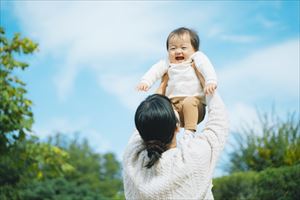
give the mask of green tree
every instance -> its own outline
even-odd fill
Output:
[[[38,45],[28,38],[21,38],[20,34],[15,34],[12,40],[6,38],[4,29],[0,26],[0,92],[0,130],[0,153],[8,149],[15,141],[24,139],[26,131],[30,131],[33,121],[33,114],[31,110],[32,102],[26,98],[26,94],[25,83],[14,74],[17,69],[25,70],[29,64],[15,60],[16,54],[30,54],[37,50]]]
[[[256,171],[260,171],[270,167],[292,166],[300,163],[300,123],[299,118],[295,117],[295,114],[289,114],[284,120],[279,118],[276,114],[270,113],[272,114],[265,114],[260,117],[260,127],[258,131],[251,127],[244,128],[240,133],[236,134],[235,138],[237,143],[236,149],[230,154],[230,164],[228,170],[230,173],[242,171],[247,171],[251,170]]]
[[[71,173],[68,174],[64,177],[70,182],[72,182],[79,187],[83,185],[88,188],[90,192],[95,193],[101,194],[105,199],[112,199],[116,200],[120,199],[124,199],[122,176],[121,175],[121,165],[113,153],[109,153],[101,154],[94,152],[86,139],[79,141],[77,140],[78,136],[71,140],[67,138],[63,135],[59,134],[49,138],[49,144],[55,145],[65,150],[70,155],[70,159],[69,163],[73,166],[75,170]]]
[[[30,54],[37,50],[37,44],[33,42],[28,38],[21,38],[20,34],[15,34],[12,40],[8,40],[5,35],[4,29],[0,26],[0,104],[0,199],[19,199],[20,194],[17,188],[21,185],[26,185],[35,180],[42,180],[48,178],[59,177],[73,170],[73,168],[68,162],[68,153],[57,147],[44,143],[39,142],[37,138],[26,135],[26,133],[31,131],[31,127],[34,119],[31,109],[32,102],[26,98],[26,94],[25,83],[16,76],[17,70],[25,70],[29,64],[15,60],[16,55],[20,57],[24,54]]]
[[[68,163],[69,159],[69,154],[65,151],[60,148],[46,143],[40,143],[36,137],[26,137],[24,140],[15,142],[15,145],[8,149],[4,154],[0,155],[0,199],[21,199],[22,194],[22,190],[31,187],[33,183],[42,182],[50,179],[54,179],[66,176],[65,175],[74,171],[74,167]]]
[[[123,189],[121,174],[121,166],[114,154],[110,153],[100,154],[94,152],[86,140],[78,141],[76,138],[71,140],[63,135],[59,134],[50,138],[48,143],[41,143],[35,138],[25,139],[15,147],[9,149],[10,154],[1,157],[0,170],[0,199],[19,200],[17,199],[28,200],[36,199],[75,200],[89,199],[100,200],[118,200],[125,199]]]

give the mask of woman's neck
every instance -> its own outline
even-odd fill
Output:
[[[174,148],[176,148],[177,144],[176,134],[174,134],[173,138],[169,146],[169,149]]]

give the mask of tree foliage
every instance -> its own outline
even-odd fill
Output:
[[[8,148],[15,141],[24,139],[26,131],[30,131],[33,121],[33,115],[31,108],[32,103],[31,100],[27,99],[25,95],[27,92],[25,88],[25,83],[20,78],[15,75],[17,69],[25,70],[28,66],[28,64],[15,59],[16,54],[22,55],[23,54],[30,54],[37,50],[38,45],[28,38],[21,38],[20,34],[15,34],[12,40],[6,38],[4,29],[0,26],[0,92],[0,122],[1,126],[0,131],[0,152],[2,152]]]
[[[85,183],[89,187],[91,191],[96,192],[100,194],[104,197],[108,199],[124,199],[123,186],[121,174],[121,165],[113,153],[106,153],[104,154],[94,153],[87,140],[79,141],[75,139],[67,141],[68,139],[59,134],[54,137],[50,138],[49,143],[54,144],[68,152],[70,156],[70,164],[76,169],[72,172],[64,177],[71,182],[75,182],[79,186]]]
[[[0,177],[0,199],[6,200],[59,199],[63,200],[114,199],[124,199],[121,175],[120,174],[121,169],[120,164],[112,153],[100,154],[94,152],[86,140],[79,142],[75,139],[62,142],[64,137],[59,134],[55,137],[49,139],[49,142],[42,142],[36,137],[30,136],[31,127],[34,120],[33,114],[31,110],[32,102],[26,98],[26,94],[25,83],[17,77],[18,70],[24,70],[28,67],[27,63],[17,61],[15,57],[21,58],[23,54],[30,54],[37,50],[37,44],[33,42],[28,38],[21,38],[20,34],[15,34],[12,40],[8,40],[5,35],[4,29],[0,27],[0,61],[1,65],[0,70]]]
[[[72,140],[58,133],[55,137],[51,137],[47,143],[42,143],[34,139],[29,139],[25,138],[17,148],[10,148],[10,151],[14,150],[13,154],[2,157],[0,169],[0,199],[20,199],[24,200],[39,199],[59,199],[63,200],[67,199],[78,200],[84,199],[107,200],[113,199],[116,200],[124,199],[124,195],[121,174],[121,168],[120,164],[112,153],[99,154],[94,152],[86,140],[80,142],[75,139]]]
[[[270,114],[264,114],[260,119],[260,126],[259,130],[255,130],[252,127],[244,128],[242,132],[236,135],[236,139],[237,145],[235,150],[230,154],[230,165],[228,171],[230,172],[247,171],[251,170],[256,171],[260,171],[270,167],[292,166],[300,163],[300,123],[299,118],[294,115],[296,114],[290,114],[283,120],[272,113]]]
[[[24,186],[31,186],[33,182],[38,181],[43,181],[54,178],[62,177],[66,174],[70,173],[74,171],[74,167],[68,163],[69,159],[69,156],[67,152],[55,146],[50,145],[46,143],[42,143],[38,141],[34,136],[30,138],[25,138],[24,140],[15,142],[13,146],[8,149],[5,153],[0,156],[0,199],[6,198],[9,199],[20,199],[20,188],[24,188]]]

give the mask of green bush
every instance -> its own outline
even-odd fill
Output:
[[[232,200],[249,199],[253,199],[253,191],[256,178],[257,180],[257,175],[259,175],[255,172],[237,172],[239,173],[235,173],[230,176],[226,176],[221,178],[214,179],[213,182],[214,187],[213,188],[214,198],[217,199],[228,199]]]
[[[230,154],[230,162],[227,171],[230,173],[250,171],[261,171],[267,168],[275,168],[300,164],[300,120],[298,115],[294,114],[289,114],[283,119],[277,117],[277,114],[269,113],[262,116],[260,114],[260,121],[256,129],[251,126],[245,127],[239,132],[233,135],[236,143],[235,148]]]
[[[300,196],[300,192],[299,188],[300,182],[300,165],[296,165],[292,167],[284,167],[276,169],[270,169],[266,170],[262,173],[260,175],[257,181],[257,194],[260,198],[261,199],[267,200],[282,199],[280,200],[298,199]]]
[[[106,200],[109,199],[100,194],[100,192],[94,191],[91,190],[89,184],[76,184],[75,182],[71,182],[62,177],[58,178],[47,179],[42,181],[37,180],[33,180],[30,184],[24,185],[26,184],[18,185],[17,191],[14,186],[10,186],[0,187],[0,199],[7,200]]]
[[[229,176],[220,177],[213,180],[214,187],[213,188],[213,193],[216,200],[220,199],[224,200],[228,199],[232,200],[239,199],[247,200],[248,199],[281,200],[279,199],[290,200],[297,199],[300,195],[299,187],[300,183],[300,165],[295,165],[290,167],[270,168],[260,172],[254,172],[252,171],[235,173]]]

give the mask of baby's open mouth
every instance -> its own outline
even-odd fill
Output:
[[[174,58],[178,61],[180,61],[184,60],[184,56],[177,56]]]

